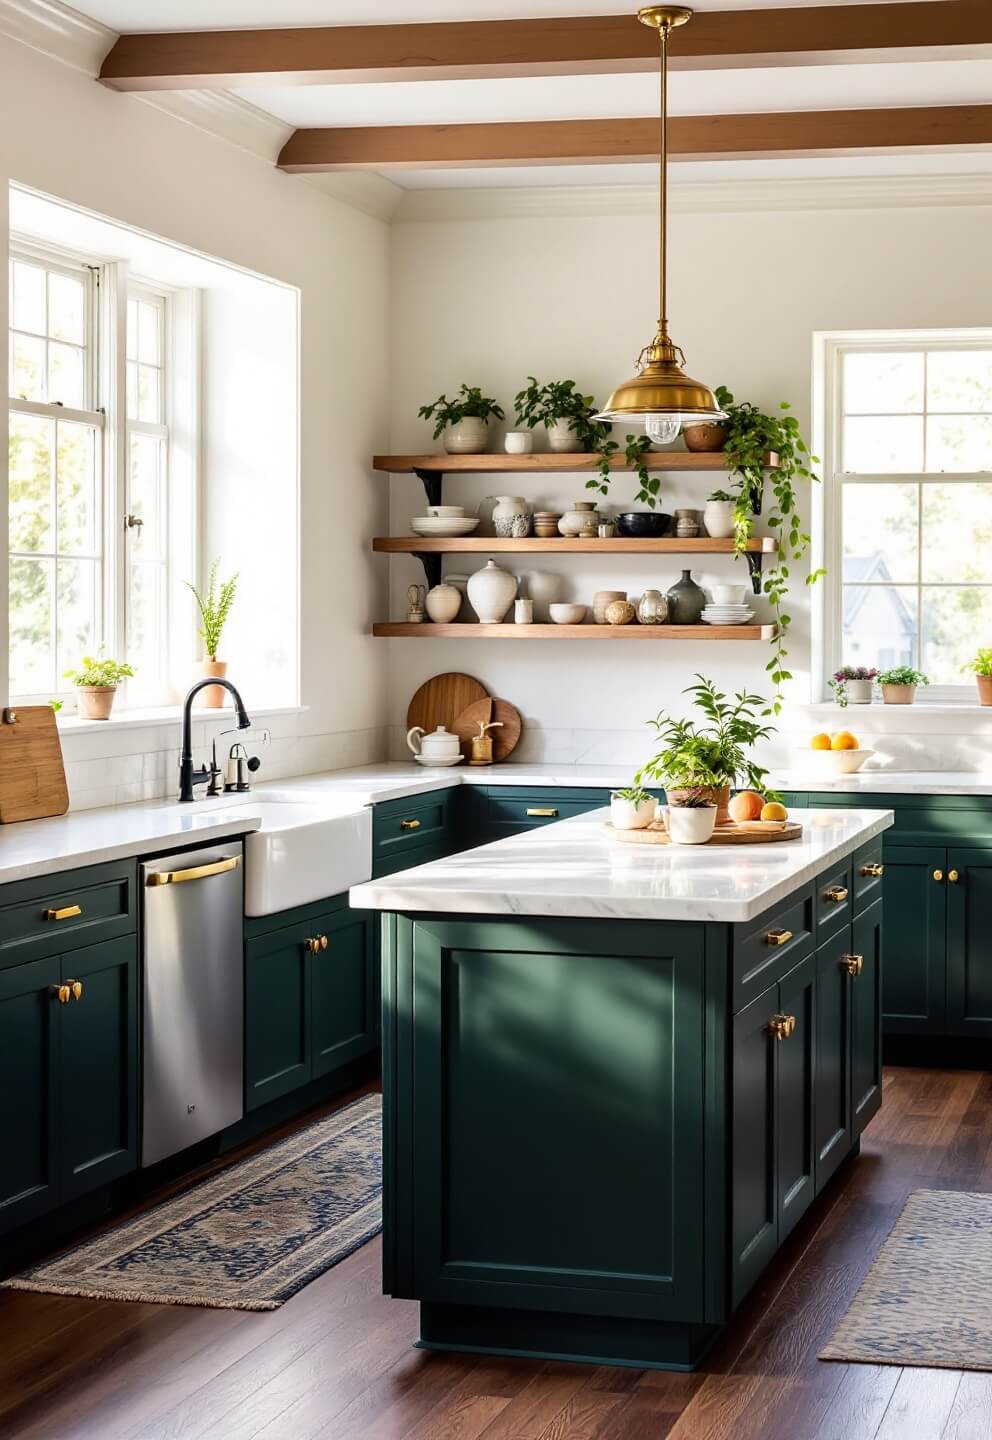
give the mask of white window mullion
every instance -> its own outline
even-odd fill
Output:
[[[127,504],[127,438],[124,410],[126,387],[126,321],[127,267],[124,262],[110,262],[101,269],[100,277],[101,348],[100,353],[100,396],[107,418],[104,436],[104,542],[107,559],[104,582],[104,643],[107,654],[118,660],[124,659],[126,647],[125,556],[124,520]]]

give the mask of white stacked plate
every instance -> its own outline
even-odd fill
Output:
[[[411,520],[410,524],[414,534],[424,537],[453,538],[466,536],[472,534],[481,521],[477,518],[447,517],[418,517]]]
[[[737,625],[746,623],[754,616],[754,612],[747,604],[718,606],[714,604],[708,604],[704,609],[701,616],[702,622],[714,625]]]

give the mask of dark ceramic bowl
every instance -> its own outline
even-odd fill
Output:
[[[632,538],[661,538],[668,534],[672,519],[671,515],[657,512],[628,512],[617,515],[616,519],[618,534]]]

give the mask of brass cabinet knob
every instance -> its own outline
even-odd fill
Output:
[[[948,881],[953,884],[959,883],[960,878],[959,871],[953,869],[948,872]]]
[[[319,940],[315,937],[307,937],[304,942],[304,948],[307,953],[312,953],[319,949]]]
[[[405,819],[400,821],[400,828],[406,830],[413,830],[420,828],[421,822],[417,819]]]
[[[329,941],[326,934],[322,934],[318,938],[320,950],[325,952],[329,946]]]
[[[768,1033],[777,1040],[784,1040],[793,1034],[797,1025],[796,1016],[777,1013],[771,1017],[768,1026]]]
[[[940,869],[935,869],[933,872],[933,880],[938,883],[942,882],[944,878],[944,872]]]
[[[52,998],[57,998],[60,1004],[68,1004],[71,997],[71,992],[68,984],[61,984],[49,986],[49,993]]]
[[[864,964],[864,956],[860,954],[847,954],[841,957],[840,964],[842,969],[849,975],[853,977],[859,976],[862,972]]]
[[[83,985],[81,981],[77,979],[69,979],[68,984],[71,991],[72,997],[75,1001],[81,1001],[83,994]]]
[[[764,937],[764,942],[770,946],[781,946],[786,944],[793,939],[793,932],[787,929],[774,929],[766,933]]]
[[[860,867],[860,873],[862,877],[878,878],[883,876],[884,872],[884,865],[878,862],[871,862]]]
[[[840,903],[847,900],[848,896],[848,889],[842,886],[834,886],[828,888],[824,891],[823,896],[824,900],[834,903]]]

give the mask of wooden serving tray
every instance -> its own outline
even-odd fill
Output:
[[[710,840],[705,844],[747,844],[778,842],[800,839],[803,829],[802,825],[794,822],[754,821],[739,824],[731,823],[717,826]],[[624,843],[647,845],[667,845],[672,843],[662,822],[656,821],[646,828],[627,830],[615,829],[608,821],[605,827],[614,838]]]

